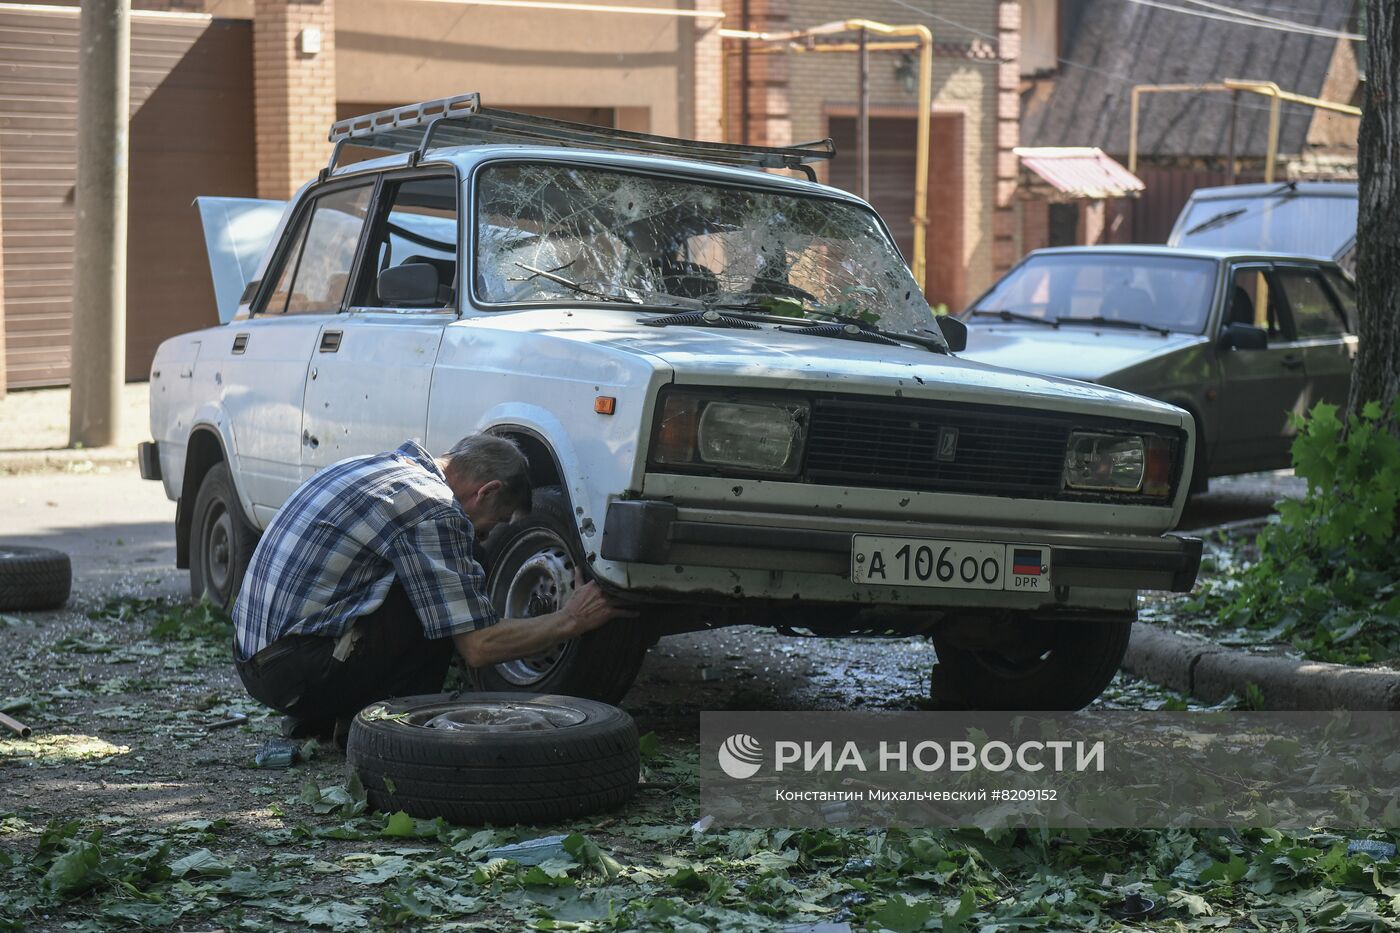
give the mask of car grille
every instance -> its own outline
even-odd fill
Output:
[[[843,399],[815,399],[811,410],[805,477],[815,483],[1041,498],[1058,497],[1062,491],[1062,470],[1072,420],[1066,416],[985,406],[912,402],[872,402]],[[939,435],[942,428],[954,428],[958,433],[955,454],[951,460],[939,460]]]

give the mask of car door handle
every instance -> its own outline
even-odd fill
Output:
[[[1291,369],[1296,369],[1301,368],[1304,364],[1304,360],[1300,355],[1294,354],[1289,354],[1281,358],[1281,363],[1284,368]]]
[[[342,335],[341,331],[335,331],[327,330],[322,333],[319,346],[319,352],[326,353],[333,353],[337,352],[341,344]]]

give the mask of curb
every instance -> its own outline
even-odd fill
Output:
[[[1212,704],[1232,695],[1244,697],[1248,683],[1261,689],[1268,710],[1400,710],[1400,671],[1352,667],[1340,664],[1295,660],[1225,648],[1202,638],[1177,634],[1146,622],[1135,622],[1123,666],[1130,673]]]
[[[118,447],[83,449],[59,449],[24,451],[0,451],[0,474],[18,474],[55,471],[64,472],[86,472],[100,466],[109,467],[121,467],[134,465],[136,461],[134,448]]]

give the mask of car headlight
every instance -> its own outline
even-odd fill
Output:
[[[778,475],[796,475],[800,466],[810,406],[800,401],[734,400],[673,391],[667,395],[662,405],[652,450],[652,462],[663,465],[696,467],[705,465]]]
[[[1171,471],[1175,449],[1174,441],[1153,435],[1129,435],[1076,431],[1071,433],[1067,447],[1064,470],[1065,487],[1074,490],[1119,493],[1133,493],[1162,498],[1169,496],[1171,491]]]

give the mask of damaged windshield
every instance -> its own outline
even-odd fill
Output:
[[[476,293],[483,302],[499,304],[605,302],[684,308],[737,308],[819,321],[837,318],[905,334],[937,334],[932,312],[873,211],[832,199],[808,197],[566,164],[512,162],[488,166],[481,174],[477,197]]]

